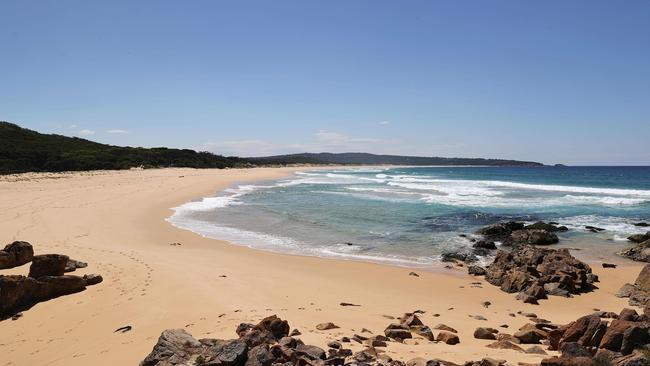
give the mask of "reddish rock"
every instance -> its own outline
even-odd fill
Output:
[[[460,343],[460,341],[459,337],[455,334],[449,332],[443,331],[441,332],[440,332],[436,338],[436,341],[443,342],[449,345],[454,345]]]
[[[45,276],[62,276],[65,272],[66,266],[69,260],[68,256],[57,254],[47,254],[43,255],[34,256],[30,268],[29,277],[34,278],[39,278]]]
[[[33,259],[34,255],[33,247],[29,243],[21,241],[16,241],[12,243],[7,245],[6,245],[4,249],[0,251],[0,269],[7,269],[16,267],[25,264],[29,262]]]

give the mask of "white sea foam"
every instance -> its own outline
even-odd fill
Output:
[[[621,196],[645,197],[650,198],[650,190],[628,189],[610,188],[590,187],[557,185],[533,184],[492,180],[432,179],[406,175],[397,175],[393,176],[386,176],[393,181],[411,183],[430,183],[432,188],[438,187],[443,184],[463,185],[479,187],[502,188],[514,188],[528,190],[546,191],[553,192],[582,193]],[[419,189],[427,188],[425,185],[421,185]]]
[[[638,233],[643,233],[647,231],[647,228],[634,226],[634,223],[640,221],[632,219],[612,216],[586,215],[581,215],[579,216],[575,216],[558,218],[557,221],[573,230],[586,231],[585,226],[592,226],[602,228],[606,230],[605,233],[615,233],[623,235],[626,237],[631,234]],[[614,239],[617,240],[615,235]]]
[[[300,242],[291,238],[243,230],[197,219],[193,214],[243,204],[244,196],[260,190],[279,188],[284,191],[299,185],[331,185],[338,186],[334,190],[314,188],[313,192],[351,196],[363,199],[381,200],[395,202],[421,200],[428,203],[468,207],[509,208],[576,207],[598,206],[624,208],[650,203],[650,190],[586,187],[521,183],[492,180],[442,179],[429,176],[405,175],[390,175],[386,169],[349,170],[297,172],[294,177],[265,185],[242,185],[228,189],[221,195],[187,203],[176,208],[173,216],[168,219],[173,225],[213,238],[228,240],[236,244],[266,250],[323,257],[384,263],[413,267],[430,266],[438,261],[437,255],[406,255],[401,253],[428,253],[429,248],[412,251],[396,246],[398,254],[388,248],[381,248],[375,251],[359,245],[338,244],[328,245]],[[606,229],[605,234],[623,242],[628,234],[645,232],[647,228],[640,228],[633,225],[635,220],[609,216],[585,215],[555,219],[572,230],[586,231],[584,227],[590,225]],[[468,244],[453,237],[436,238],[436,249],[455,248]]]

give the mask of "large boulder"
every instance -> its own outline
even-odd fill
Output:
[[[485,279],[490,283],[509,293],[523,293],[529,296],[521,296],[522,301],[532,297],[539,299],[544,299],[549,295],[562,295],[577,294],[590,290],[597,279],[588,265],[571,256],[567,249],[554,250],[525,245],[515,247],[509,252],[501,250],[497,252],[493,261],[486,269]]]
[[[626,284],[617,292],[616,296],[629,298],[630,305],[644,307],[650,305],[650,264],[648,264],[643,267],[634,284]]]
[[[517,230],[513,232],[503,241],[503,245],[507,246],[530,245],[547,245],[554,244],[559,242],[558,236],[554,233],[546,230],[534,229],[525,229],[521,230]]]
[[[628,240],[634,243],[640,243],[650,240],[650,231],[649,231],[644,234],[636,234],[632,235],[627,238]]]
[[[543,230],[551,232],[561,232],[568,231],[568,228],[565,226],[559,226],[551,223],[547,223],[542,221],[537,221],[539,222],[525,226],[524,229],[533,230]]]
[[[600,317],[605,313],[599,312],[584,316],[569,324],[551,330],[548,335],[549,349],[561,351],[563,357],[581,357],[598,355],[598,357],[606,357],[611,361],[616,358],[620,360],[627,359],[637,359],[633,357],[622,357],[634,354],[635,350],[645,347],[650,341],[650,319],[646,314],[640,315],[631,309],[624,309],[616,318],[609,323]]]
[[[64,276],[43,276],[36,279],[31,277],[19,276],[0,276],[0,316],[6,316],[10,315],[14,312],[31,306],[39,302],[44,301],[61,296],[82,291],[86,288],[87,282],[83,277],[66,275]]]
[[[33,247],[29,243],[22,241],[16,241],[12,243],[7,245],[6,245],[4,249],[0,251],[0,269],[7,269],[16,267],[28,263],[32,260],[34,256],[34,252]]]
[[[327,352],[321,348],[313,345],[306,345],[301,340],[286,336],[289,330],[289,326],[287,322],[275,316],[269,316],[256,325],[244,323],[237,327],[238,339],[231,340],[209,339],[197,340],[183,330],[168,330],[163,332],[150,354],[141,362],[139,366],[188,366],[193,365],[216,366],[269,366],[273,365],[312,366],[342,366],[349,357],[376,365],[377,354],[372,347],[354,354],[350,349],[344,349],[340,343],[336,342],[336,346]],[[250,343],[252,335],[257,335],[253,338],[259,342],[255,344]]]
[[[29,277],[38,278],[45,276],[60,276],[64,274],[69,260],[69,256],[58,254],[47,254],[41,255],[34,256],[30,268]]]
[[[559,342],[560,348],[562,344],[574,342],[584,347],[595,347],[599,345],[604,334],[607,328],[607,323],[601,320],[601,318],[596,314],[595,314],[582,317],[570,324],[568,326]]]
[[[479,234],[489,238],[492,240],[502,240],[509,236],[512,232],[516,230],[520,230],[524,228],[524,223],[511,221],[507,222],[499,223],[482,228],[477,231],[477,234]]]
[[[631,248],[629,248],[618,253],[620,256],[626,257],[635,261],[644,262],[650,262],[650,240],[646,240]]]
[[[190,364],[191,359],[201,352],[203,345],[183,329],[164,330],[163,331],[152,351],[140,364],[142,366],[148,366],[179,365]]]

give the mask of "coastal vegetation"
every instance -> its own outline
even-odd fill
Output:
[[[95,170],[117,170],[138,167],[149,168],[158,167],[225,168],[305,164],[332,165],[386,164],[399,165],[471,165],[494,166],[543,166],[539,163],[500,159],[420,157],[369,154],[365,153],[343,153],[339,154],[327,153],[308,153],[249,158],[217,155],[209,152],[198,152],[190,149],[127,147],[108,145],[77,137],[71,137],[54,134],[45,134],[30,130],[8,122],[0,122],[0,174],[8,174],[30,172],[49,172]]]

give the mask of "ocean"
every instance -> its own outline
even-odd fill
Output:
[[[540,220],[557,222],[568,227],[569,231],[560,235],[561,243],[556,246],[578,247],[587,251],[586,255],[601,258],[625,247],[628,234],[647,232],[650,228],[635,226],[638,222],[650,222],[650,167],[381,167],[298,171],[295,176],[278,180],[236,185],[213,197],[207,197],[179,206],[168,220],[174,225],[208,237],[227,240],[233,243],[259,249],[294,254],[383,263],[409,267],[437,267],[440,263],[440,253],[452,250],[467,250],[473,243],[459,234],[472,234],[480,227],[506,220],[533,222]],[[586,229],[587,225],[603,228],[603,232],[593,233]]]

